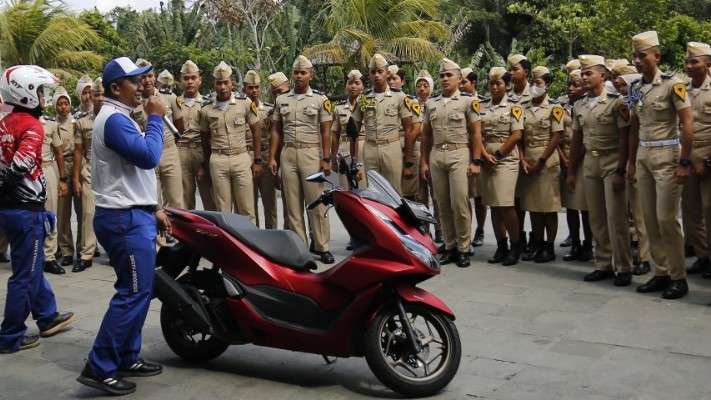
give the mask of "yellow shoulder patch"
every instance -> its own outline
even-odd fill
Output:
[[[257,116],[258,116],[258,110],[256,104],[253,102],[251,102],[251,106],[250,107],[252,112]]]
[[[560,106],[554,106],[551,113],[553,117],[556,121],[560,123],[562,120],[565,113],[564,112],[563,108]]]
[[[405,106],[412,112],[419,116],[420,114],[420,110],[419,103],[418,103],[407,96],[405,96],[403,101],[404,101]]]
[[[329,114],[332,113],[333,109],[333,107],[331,101],[327,98],[326,98],[323,103],[323,107]]]
[[[184,103],[181,97],[177,97],[176,99],[176,103],[181,109]]]
[[[677,83],[673,85],[673,91],[682,101],[686,101],[687,97],[687,92],[686,85],[682,83]]]
[[[472,101],[471,105],[472,111],[473,111],[478,114],[480,113],[480,104],[479,100],[476,99]]]
[[[520,121],[520,120],[523,115],[523,110],[520,106],[516,105],[515,105],[511,107],[511,113],[514,118],[518,121]]]

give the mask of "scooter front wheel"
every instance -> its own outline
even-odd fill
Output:
[[[406,315],[421,345],[420,353],[415,353],[407,336],[406,331],[396,307],[387,307],[380,312],[366,332],[364,347],[365,356],[370,368],[378,379],[389,388],[408,397],[422,397],[436,394],[452,380],[458,369],[461,358],[461,344],[456,325],[446,316],[429,308],[411,304],[404,304]]]

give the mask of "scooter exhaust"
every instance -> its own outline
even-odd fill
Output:
[[[155,271],[154,286],[154,294],[163,302],[165,306],[169,307],[185,318],[185,321],[194,328],[204,333],[213,334],[214,330],[207,311],[203,305],[191,297],[184,288],[164,271],[159,269]]]

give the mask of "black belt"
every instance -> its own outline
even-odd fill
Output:
[[[129,208],[131,209],[140,210],[151,213],[155,213],[157,210],[157,206],[153,205],[135,205]]]

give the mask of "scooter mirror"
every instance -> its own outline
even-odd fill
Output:
[[[319,172],[311,175],[306,178],[306,181],[310,182],[314,182],[321,183],[327,182],[327,178],[323,172]]]

